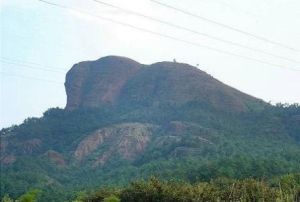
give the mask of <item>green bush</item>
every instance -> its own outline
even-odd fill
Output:
[[[17,201],[20,202],[37,202],[37,197],[40,192],[40,190],[35,189],[33,190],[32,190],[20,196]]]
[[[120,199],[117,197],[113,195],[105,198],[104,198],[103,202],[120,202]]]

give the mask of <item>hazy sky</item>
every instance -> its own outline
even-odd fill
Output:
[[[0,72],[1,84],[1,112],[0,128],[20,123],[27,117],[41,116],[44,111],[51,107],[65,107],[66,97],[63,83],[65,74],[73,64],[85,60],[94,60],[107,55],[119,55],[129,57],[139,62],[148,64],[160,61],[171,61],[174,57],[179,62],[184,62],[193,65],[199,64],[199,68],[207,72],[216,78],[242,91],[267,101],[278,102],[300,103],[300,62],[292,62],[279,58],[237,47],[188,32],[170,27],[101,5],[92,0],[48,0],[63,5],[130,24],[192,42],[220,49],[282,66],[281,67],[261,63],[228,55],[139,31],[131,28],[119,25],[77,12],[51,6],[36,0],[0,0],[1,10],[1,68]],[[202,16],[290,46],[300,50],[300,0],[158,0],[160,1]],[[204,33],[230,41],[292,59],[300,61],[300,52],[294,51],[267,43],[163,7],[148,0],[102,0],[109,3]]]

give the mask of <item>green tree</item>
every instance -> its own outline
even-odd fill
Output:
[[[13,202],[13,199],[10,198],[8,194],[4,195],[4,196],[1,201],[2,202]]]
[[[103,201],[106,202],[120,202],[120,199],[117,197],[113,195],[105,198],[104,199]]]
[[[41,191],[37,189],[33,189],[35,190],[32,190],[20,196],[17,201],[20,202],[37,202],[37,197],[38,195]]]

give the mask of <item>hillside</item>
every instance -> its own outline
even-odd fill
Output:
[[[250,177],[261,178],[293,173],[300,170],[300,107],[296,105],[279,105],[273,106],[263,101],[224,84],[211,76],[195,67],[185,64],[173,62],[161,62],[149,65],[145,65],[124,57],[108,56],[95,61],[80,62],[72,67],[67,74],[65,84],[67,96],[67,103],[65,109],[54,108],[47,110],[41,118],[28,118],[20,125],[2,129],[0,133],[1,137],[1,199],[5,192],[15,197],[33,188],[45,190],[43,200],[47,201],[53,192],[62,198],[67,197],[64,192],[107,185],[126,185],[129,181],[155,175],[165,179],[185,180],[191,182],[198,180],[207,181],[219,177],[245,178]]]

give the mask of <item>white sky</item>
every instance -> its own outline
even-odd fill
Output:
[[[278,67],[227,55],[132,29],[73,11],[62,9],[45,4],[37,0],[0,0],[1,10],[1,56],[0,65],[1,91],[0,128],[20,123],[27,117],[39,116],[50,107],[64,107],[66,102],[65,90],[63,85],[65,73],[75,63],[85,60],[92,60],[109,55],[117,55],[129,57],[139,62],[148,64],[160,61],[171,61],[174,57],[179,62],[184,62],[193,65],[199,64],[200,68],[225,83],[247,93],[273,103],[278,102],[300,103],[300,68],[300,63],[291,62],[267,55],[240,48],[141,18],[99,4],[91,0],[48,0],[53,2],[83,10],[93,14],[113,19],[189,41],[251,57],[283,66]],[[283,43],[300,50],[300,0],[295,0],[158,0],[188,11],[275,41]],[[102,0],[109,3],[166,21],[234,42],[300,61],[300,52],[293,51],[273,45],[177,12],[160,6],[148,0]],[[46,68],[62,72],[52,72],[34,68]],[[43,80],[55,81],[59,83],[48,82]],[[294,71],[289,68],[299,69],[299,71]],[[27,67],[17,65],[21,63]]]

